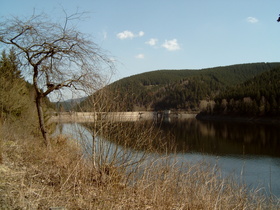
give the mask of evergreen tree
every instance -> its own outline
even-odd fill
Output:
[[[0,115],[2,119],[5,116],[18,117],[23,112],[27,109],[28,105],[29,97],[28,98],[29,92],[26,86],[26,82],[21,78],[19,67],[18,68],[19,63],[13,50],[11,50],[8,56],[5,51],[2,52],[0,60]]]

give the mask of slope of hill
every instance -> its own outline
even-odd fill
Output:
[[[280,116],[280,67],[275,69],[261,74],[235,87],[230,88],[224,91],[215,98],[216,105],[213,111],[214,114],[246,115],[253,116]]]
[[[178,80],[192,76],[201,75],[212,75],[217,77],[217,79],[223,81],[228,84],[231,85],[238,83],[241,81],[245,81],[249,79],[253,76],[272,69],[280,65],[280,63],[253,63],[249,64],[240,64],[228,66],[209,68],[198,70],[190,70],[186,69],[184,70],[159,70],[147,72],[140,74],[121,79],[111,85],[124,85],[128,83],[134,82],[139,83],[145,86],[148,85],[157,85],[171,83]]]
[[[111,102],[110,111],[127,111],[177,109],[184,110],[199,110],[199,104],[201,100],[212,100],[222,91],[223,91],[229,87],[238,85],[260,74],[271,70],[279,66],[280,66],[280,63],[254,63],[250,64],[242,64],[220,67],[210,68],[198,70],[160,70],[148,72],[128,77],[115,82],[108,86],[102,91],[106,90],[106,94],[115,97]],[[87,105],[87,109],[84,105],[85,111],[90,111],[91,107]],[[84,104],[88,103],[87,99]]]
[[[70,111],[74,109],[78,106],[79,106],[80,103],[86,99],[86,97],[82,97],[82,98],[73,99],[69,99],[64,101],[54,102],[52,103],[53,105],[56,109],[56,110],[61,111]]]

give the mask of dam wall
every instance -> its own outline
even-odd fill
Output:
[[[93,122],[97,120],[98,121],[107,121],[122,122],[129,121],[150,120],[157,119],[161,120],[163,119],[168,121],[172,119],[180,119],[195,118],[196,114],[181,112],[174,112],[166,111],[162,112],[140,111],[142,112],[136,111],[134,112],[66,112],[56,113],[51,117],[51,121],[54,122]]]

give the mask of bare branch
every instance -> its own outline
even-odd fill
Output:
[[[114,69],[114,65],[101,49],[90,39],[73,27],[70,27],[69,22],[80,19],[84,13],[76,13],[68,16],[64,10],[65,16],[64,24],[49,21],[46,16],[40,15],[32,15],[28,20],[21,20],[17,18],[13,18],[0,24],[0,43],[10,46],[14,46],[21,62],[32,70],[33,84],[36,91],[36,100],[38,109],[40,109],[41,104],[41,99],[48,96],[52,92],[66,88],[74,90],[78,89],[87,92],[90,88],[95,89],[98,83],[103,82],[103,75],[106,68],[112,70]],[[38,111],[38,115],[42,114],[42,111]],[[43,133],[44,128],[41,128]]]

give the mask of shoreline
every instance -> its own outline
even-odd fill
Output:
[[[210,115],[198,114],[196,117],[197,120],[206,121],[220,121],[233,122],[248,123],[252,123],[269,124],[280,124],[280,117],[252,117],[242,116],[224,115]]]
[[[106,120],[118,122],[132,121],[149,120],[166,118],[169,119],[181,119],[196,118],[197,114],[182,112],[164,112],[142,111],[134,111],[132,112],[68,112],[56,113],[51,117],[50,121],[53,122],[90,122]]]
[[[220,121],[231,122],[250,123],[273,124],[280,124],[280,117],[251,117],[245,116],[223,115],[210,115],[200,114],[181,112],[164,112],[142,111],[134,111],[132,112],[67,112],[57,113],[52,116],[50,120],[52,122],[90,122],[106,120],[118,122],[123,122],[128,121],[132,122],[144,120],[163,119],[171,120],[176,119],[181,120],[193,118],[203,121]]]

